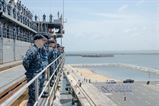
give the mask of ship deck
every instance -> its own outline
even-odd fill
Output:
[[[20,65],[15,67],[14,67],[1,72],[0,73],[0,93],[1,93],[5,90],[11,86],[15,83],[21,81],[23,79],[25,79],[25,74],[24,76],[25,70],[22,65]]]

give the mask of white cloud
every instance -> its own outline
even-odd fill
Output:
[[[139,6],[145,2],[145,0],[139,0],[138,2],[137,0],[136,6]]]
[[[122,12],[126,10],[128,7],[127,3],[126,5],[122,5],[118,10],[118,12]]]
[[[113,13],[94,13],[94,15],[108,18],[115,19],[120,19],[124,18],[133,17],[128,15],[123,14]]]
[[[156,45],[158,41],[155,36],[156,29],[150,27],[153,26],[153,23],[147,23],[147,21],[141,22],[139,21],[141,20],[145,20],[143,19],[138,18],[133,20],[119,20],[121,21],[115,20],[117,21],[104,19],[102,20],[87,20],[75,22],[70,24],[71,29],[70,30],[66,30],[70,33],[66,35],[72,44],[68,43],[70,42],[65,43],[68,51],[71,50],[77,51],[82,50],[108,50],[118,50],[122,49],[122,50],[149,49],[159,49]]]
[[[134,28],[130,28],[124,29],[124,32],[127,33],[133,32],[137,30],[137,27],[132,27]]]

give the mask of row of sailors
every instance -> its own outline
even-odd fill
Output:
[[[5,13],[7,6],[8,8],[9,6],[10,12],[12,8],[14,12],[15,11],[19,11],[21,14],[26,16],[30,19],[32,19],[33,15],[32,15],[31,11],[22,4],[21,5],[21,1],[18,0],[16,4],[14,1],[15,0],[10,0],[7,4],[6,0],[0,0],[1,8],[3,8],[3,9]]]
[[[3,24],[1,25],[0,23],[0,32],[3,32],[1,33],[0,34],[0,38],[1,36],[5,38],[16,39],[23,41],[29,42],[33,41],[30,39],[32,39],[33,35],[32,33],[28,31],[21,28],[22,27],[14,26],[10,26],[10,24]],[[31,36],[28,36],[29,35]]]
[[[56,40],[52,38],[50,39],[47,35],[43,34],[36,34],[36,36],[34,38],[34,43],[32,47],[28,49],[23,60],[23,65],[26,71],[26,73],[25,74],[28,82],[33,78],[40,72],[49,64],[55,60],[60,54],[64,52],[63,47],[59,47],[61,46],[58,44],[56,44]],[[27,106],[33,106],[35,102],[35,82],[28,87],[28,91],[29,97]],[[39,80],[39,93],[41,93],[43,89],[44,83],[46,79],[45,73],[43,73],[41,77],[37,80]],[[56,62],[51,65],[49,72],[51,76],[52,72],[53,73],[59,62],[59,61]],[[50,86],[53,86],[54,79],[53,77],[50,83]]]
[[[27,8],[22,5],[21,6],[21,1],[18,5],[18,2],[17,4],[13,4],[13,1],[8,3],[7,4],[6,0],[0,0],[0,11],[5,12],[3,13],[8,13],[8,15],[9,15],[21,22],[24,23],[24,24],[29,26],[29,23],[31,23],[33,15],[32,14]]]

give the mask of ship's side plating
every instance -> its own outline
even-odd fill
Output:
[[[58,19],[54,19],[53,21],[53,15],[51,15],[49,16],[50,20],[48,21],[46,21],[46,15],[43,15],[43,21],[40,21],[36,19],[39,17],[35,16],[35,21],[33,21],[33,15],[28,8],[26,8],[22,3],[21,5],[21,1],[15,2],[13,1],[15,0],[0,0],[0,64],[15,61],[22,59],[23,56],[31,44],[31,42],[35,33],[39,32],[43,32],[51,34],[51,33],[55,33],[53,30],[54,29],[58,29],[58,31],[56,34],[58,36],[55,37],[62,37],[63,31],[62,16],[59,16],[59,12],[58,15]]]
[[[26,51],[29,47],[31,43],[31,40],[36,31],[32,31],[36,28],[35,27],[33,23],[32,25],[33,20],[32,19],[32,14],[27,8],[22,5],[20,1],[16,3],[12,0],[8,1],[4,0],[1,0],[0,3],[0,15],[1,13],[0,20],[0,64],[13,61],[20,60],[25,53]],[[33,28],[34,26],[34,29]],[[31,29],[33,30],[30,30]]]

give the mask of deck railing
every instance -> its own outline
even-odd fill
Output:
[[[15,93],[0,105],[3,106],[9,106],[14,102],[27,90],[29,86],[35,82],[35,101],[36,99],[34,106],[39,106],[41,101],[41,97],[46,90],[47,90],[48,94],[48,96],[49,97],[45,98],[45,102],[44,105],[47,106],[51,106],[53,102],[53,97],[54,99],[55,94],[58,84],[62,71],[64,63],[64,54],[62,54],[58,57],[51,63],[40,72],[31,80]],[[58,62],[58,65],[56,65],[56,69],[55,67],[53,74],[52,72],[52,75],[47,74],[47,80],[44,85],[44,87],[41,93],[39,95],[39,77],[41,77],[44,72],[49,73],[50,69],[49,71],[50,66],[51,66],[56,63]],[[50,87],[50,82],[53,77],[56,77],[54,81],[53,87]],[[57,73],[56,75],[54,74]]]

